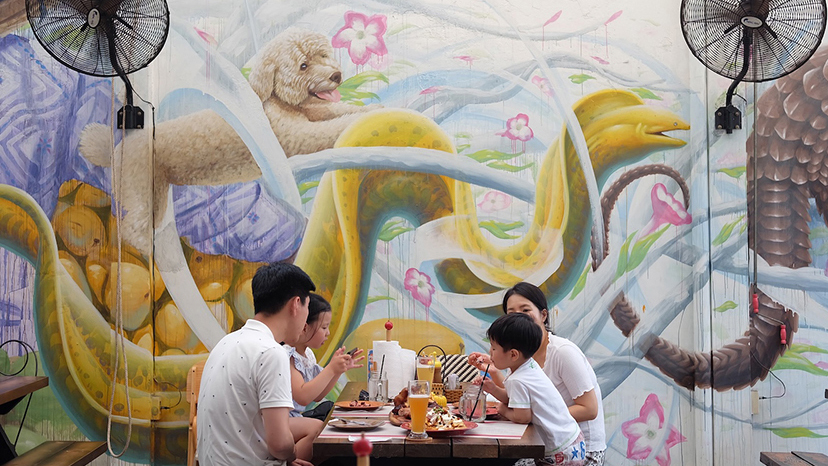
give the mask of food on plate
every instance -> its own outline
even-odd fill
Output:
[[[451,414],[443,408],[438,406],[429,410],[426,416],[426,430],[445,430],[462,429],[466,427],[465,422],[460,418]]]
[[[355,401],[351,401],[348,405],[350,407],[361,407],[370,408],[375,406],[371,403],[366,401],[356,400]]]

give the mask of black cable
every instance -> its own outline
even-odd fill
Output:
[[[24,341],[16,339],[11,339],[0,344],[0,350],[8,343],[17,343],[28,350],[25,354],[25,358],[23,366],[16,372],[9,374],[0,371],[0,375],[9,376],[15,376],[23,371],[27,367],[29,360],[29,354],[33,355],[35,367],[34,375],[37,376],[39,368],[36,355],[34,356],[35,351],[33,347]],[[13,446],[15,450],[28,412],[32,397],[34,393],[30,393],[24,411],[23,415],[20,421],[19,429],[14,441]]]
[[[759,397],[760,400],[781,398],[784,397],[787,392],[786,384],[769,368],[764,365],[755,355],[753,351],[749,351],[750,354],[754,359],[763,369],[767,370],[770,375],[775,378],[779,381],[783,388],[783,394],[776,396],[765,396]]]
[[[183,401],[182,392],[180,388],[175,384],[171,382],[164,381],[160,381],[154,378],[153,380],[157,383],[160,384],[170,385],[174,387],[177,391],[179,395],[178,401],[174,405],[170,406],[161,406],[162,410],[168,409],[172,409],[176,407]]]

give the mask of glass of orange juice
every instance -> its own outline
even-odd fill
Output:
[[[416,356],[417,360],[416,371],[418,380],[422,380],[432,382],[434,377],[435,367],[435,358],[432,356],[425,356],[419,355]]]
[[[409,381],[408,389],[409,393],[408,400],[410,408],[411,423],[408,438],[413,439],[424,439],[428,437],[425,431],[425,424],[428,402],[430,395],[430,381],[424,380]]]

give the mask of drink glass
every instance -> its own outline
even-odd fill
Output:
[[[417,360],[416,373],[417,371],[417,379],[432,382],[434,378],[435,366],[435,358],[431,356],[420,356],[416,356]]]
[[[408,438],[413,439],[424,439],[428,437],[425,431],[425,424],[428,402],[430,394],[430,382],[425,380],[410,381],[408,386],[409,394],[408,400],[409,404],[411,420]]]

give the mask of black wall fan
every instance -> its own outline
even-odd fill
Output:
[[[681,23],[684,37],[694,56],[713,72],[734,80],[727,91],[726,106],[716,110],[715,119],[716,128],[732,133],[733,129],[741,129],[741,114],[731,103],[737,85],[742,81],[757,82],[775,79],[791,73],[807,61],[820,45],[826,26],[826,0],[681,0]]]
[[[93,76],[104,77],[118,76],[124,81],[126,89],[126,105],[118,111],[118,128],[143,128],[143,111],[133,104],[133,89],[127,75],[148,65],[160,52],[167,38],[169,27],[169,10],[165,0],[26,0],[27,16],[35,36],[49,54],[64,65],[76,71]]]

